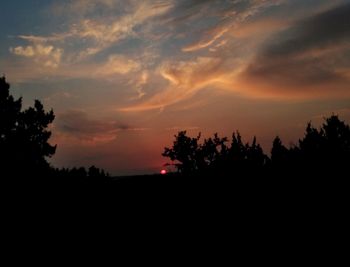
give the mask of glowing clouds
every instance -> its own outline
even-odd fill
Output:
[[[108,62],[96,72],[98,73],[96,74],[100,75],[127,74],[127,73],[136,71],[140,69],[141,65],[140,63],[132,59],[122,55],[112,55],[108,58]]]
[[[27,47],[20,46],[13,48],[9,48],[10,52],[16,55],[25,57],[30,58],[34,58],[35,62],[40,63],[47,67],[51,67],[54,68],[58,67],[61,61],[63,50],[50,45],[47,46],[39,44],[37,44],[33,46],[25,46]]]
[[[197,92],[205,88],[222,89],[250,97],[279,97],[287,99],[298,97],[311,97],[316,94],[337,97],[349,94],[348,86],[350,73],[349,24],[350,4],[325,4],[315,9],[305,4],[279,0],[271,1],[248,1],[244,4],[240,1],[174,1],[168,0],[150,1],[123,1],[101,0],[88,2],[79,0],[63,6],[63,15],[67,16],[66,30],[46,36],[38,36],[31,34],[17,36],[30,45],[11,46],[10,50],[13,55],[31,59],[45,68],[29,70],[39,75],[55,75],[68,78],[106,80],[116,82],[123,80],[130,90],[136,92],[137,96],[127,98],[136,101],[123,103],[128,111],[143,110],[163,108],[194,96]],[[281,23],[281,16],[287,12],[290,6],[306,7],[305,11],[289,18],[287,22]],[[146,59],[144,55],[151,50],[152,59]],[[314,10],[321,10],[316,15]],[[77,17],[78,10],[82,13]]]
[[[133,106],[121,109],[123,111],[140,111],[161,108],[179,102],[192,96],[200,89],[220,79],[221,59],[212,57],[198,57],[195,61],[165,62],[159,69],[159,74],[170,83],[168,87],[144,102],[138,105]]]
[[[35,55],[34,48],[31,46],[24,47],[20,46],[13,48],[11,46],[10,51],[10,52],[16,55],[27,57],[33,57]]]

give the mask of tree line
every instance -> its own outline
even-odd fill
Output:
[[[255,136],[251,142],[244,143],[240,134],[238,131],[232,134],[231,141],[226,137],[219,137],[218,133],[200,143],[201,134],[195,137],[188,136],[186,131],[181,131],[176,135],[172,147],[166,147],[162,155],[169,158],[172,162],[169,164],[175,166],[180,174],[187,175],[213,176],[214,175],[247,175],[252,174],[263,175],[263,174],[284,176],[293,175],[302,175],[307,174],[322,175],[326,174],[331,175],[337,174],[348,175],[348,167],[350,163],[350,127],[336,115],[333,115],[324,119],[322,126],[318,129],[312,126],[311,122],[307,124],[304,137],[299,139],[298,143],[287,148],[283,143],[279,136],[274,139],[270,155],[265,154],[261,146]]]

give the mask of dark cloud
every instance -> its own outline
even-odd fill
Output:
[[[117,132],[124,130],[129,130],[130,128],[128,125],[114,121],[110,121],[98,120],[89,118],[88,114],[82,111],[76,110],[71,110],[66,112],[59,115],[57,119],[57,123],[55,125],[61,133],[69,135],[78,139],[86,140],[91,141],[109,141],[115,139]]]
[[[261,83],[261,88],[266,88],[266,84],[275,89],[280,86],[278,90],[289,89],[306,91],[309,87],[314,88],[318,86],[322,86],[323,90],[328,87],[332,94],[337,92],[342,93],[349,91],[348,85],[349,83],[349,73],[347,73],[350,67],[350,4],[346,4],[327,11],[296,23],[283,32],[274,36],[263,49],[259,52],[254,61],[250,63],[241,76],[250,83]]]
[[[254,62],[253,64],[249,65],[245,72],[249,79],[251,79],[269,83],[272,85],[279,85],[284,87],[278,90],[283,90],[283,88],[289,89],[291,87],[298,89],[294,86],[300,86],[300,90],[305,90],[303,86],[312,85],[316,85],[328,83],[346,83],[347,78],[333,70],[329,58],[325,57],[321,58],[314,58],[313,57],[300,59],[287,58],[282,60],[271,60],[267,59],[263,62]]]
[[[350,3],[349,3],[317,15],[303,21],[299,22],[294,25],[280,36],[281,40],[267,47],[265,51],[263,51],[263,55],[267,57],[271,57],[287,56],[297,54],[308,49],[319,48],[323,48],[348,41],[350,40]]]

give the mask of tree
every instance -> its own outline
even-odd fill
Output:
[[[218,168],[222,168],[225,163],[226,157],[227,159],[228,149],[226,145],[227,139],[226,137],[220,138],[217,133],[215,133],[213,138],[209,138],[204,140],[203,144],[202,144],[199,149],[199,153],[201,156],[201,160],[198,162],[203,162],[203,164],[199,166],[201,170],[205,171],[210,170],[217,170]]]
[[[273,143],[271,154],[272,165],[275,169],[284,170],[301,172],[302,171],[306,171],[313,175],[317,173],[321,176],[326,173],[335,173],[344,171],[350,162],[350,128],[345,122],[340,120],[338,116],[334,115],[324,119],[325,121],[319,129],[312,126],[311,121],[307,124],[304,137],[300,139],[298,145],[287,149],[282,143],[279,137],[276,137]]]
[[[276,136],[276,137],[273,142],[273,145],[271,151],[271,160],[273,165],[276,166],[285,166],[288,161],[288,155],[289,151],[283,144],[279,136]]]
[[[175,165],[178,169],[180,173],[186,174],[191,173],[198,170],[198,163],[200,157],[198,151],[199,146],[198,142],[200,138],[200,134],[195,138],[188,137],[186,134],[186,131],[181,131],[175,136],[175,140],[172,148],[165,148],[161,156],[167,157],[176,162]]]
[[[35,100],[34,106],[22,111],[22,98],[15,100],[9,91],[10,86],[6,81],[5,77],[0,77],[0,163],[1,173],[6,174],[7,177],[14,176],[31,176],[33,175],[40,176],[49,171],[50,167],[46,159],[54,154],[57,146],[53,146],[48,143],[51,133],[48,128],[55,118],[53,111],[45,112],[44,108],[40,101]]]
[[[335,171],[340,168],[343,168],[350,163],[350,130],[349,125],[346,125],[345,122],[340,120],[338,116],[333,115],[326,119],[319,130],[315,128],[309,123],[307,126],[305,135],[303,139],[299,140],[299,155],[304,165]]]
[[[257,144],[257,141],[255,135],[254,137],[251,145],[247,144],[246,147],[246,158],[248,167],[251,168],[257,169],[262,168],[265,164],[267,157],[263,152],[262,148],[261,148],[260,144]]]
[[[325,122],[322,127],[322,133],[323,131],[325,149],[326,153],[334,160],[339,161],[346,160],[348,163],[350,159],[350,126],[345,124],[345,122],[340,120],[338,116],[334,115],[330,117],[325,119]]]
[[[236,135],[234,132],[232,135],[232,139],[231,146],[229,149],[229,155],[231,159],[231,160],[239,165],[240,164],[245,160],[246,156],[246,146],[243,144],[241,136],[239,132],[237,130]]]

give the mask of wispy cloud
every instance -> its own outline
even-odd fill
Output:
[[[174,24],[176,31],[187,25],[193,25],[187,33],[187,40],[189,32],[194,34],[189,39],[193,40],[190,44],[184,45],[180,48],[178,56],[162,62],[157,69],[159,76],[169,82],[169,84],[152,97],[149,98],[140,104],[132,105],[122,110],[127,111],[138,111],[163,108],[194,96],[200,90],[209,87],[213,88],[228,89],[236,92],[243,89],[237,86],[236,79],[236,75],[242,68],[247,59],[242,60],[246,53],[240,53],[240,50],[244,51],[248,47],[247,43],[241,43],[234,34],[239,27],[251,21],[255,16],[269,7],[279,5],[284,1],[250,1],[246,3],[239,1],[217,1],[185,1],[177,3],[175,8],[178,12],[169,21]],[[209,17],[215,22],[213,26],[208,26],[205,21]],[[252,39],[245,40],[253,43],[257,43],[253,35]],[[196,25],[202,24],[207,26],[197,28]],[[180,39],[185,37],[179,35]],[[243,38],[247,39],[246,35]],[[180,16],[182,20],[178,19]]]
[[[136,96],[127,98],[123,111],[137,111],[163,108],[193,97],[199,91],[206,88],[227,90],[251,97],[279,97],[284,98],[312,96],[316,94],[338,96],[349,91],[346,87],[350,79],[349,54],[348,44],[350,35],[348,22],[349,12],[349,4],[324,8],[315,15],[308,3],[309,9],[303,12],[304,19],[282,21],[280,15],[272,15],[287,12],[289,0],[266,1],[262,0],[241,1],[201,0],[183,0],[131,1],[109,0],[85,1],[80,0],[64,4],[56,4],[55,11],[63,16],[68,16],[66,30],[46,36],[20,35],[19,39],[27,44],[14,45],[10,50],[12,54],[38,63],[49,68],[27,69],[31,62],[23,63],[23,71],[18,74],[26,78],[54,75],[67,78],[115,80],[123,78]]]
[[[205,20],[207,16],[216,18],[217,22],[215,26],[207,27],[203,30],[197,31],[198,39],[192,43],[182,48],[182,52],[192,52],[206,48],[214,50],[216,49],[210,46],[214,45],[218,48],[226,41],[222,39],[226,37],[227,34],[234,32],[246,22],[260,12],[269,7],[281,4],[282,0],[268,1],[217,1],[213,1],[189,1],[190,3],[184,7],[191,6],[192,2],[192,7],[205,6],[210,9],[205,9],[205,13],[202,14],[202,19]],[[211,9],[211,5],[213,5],[213,9]]]
[[[191,52],[205,48],[206,48],[212,45],[213,44],[225,34],[228,30],[228,28],[224,28],[220,29],[219,27],[219,31],[217,29],[214,31],[218,31],[217,33],[215,33],[211,36],[210,36],[209,40],[201,40],[198,42],[182,48],[182,51],[187,52]]]
[[[124,111],[137,111],[162,108],[193,96],[198,90],[220,79],[220,73],[222,60],[218,58],[208,57],[197,57],[194,61],[166,62],[159,69],[159,74],[169,83],[167,89],[163,90],[146,101],[140,104],[122,109]]]
[[[90,12],[95,11],[101,5],[106,8],[117,6],[121,8],[122,2],[118,1],[98,0],[100,1],[74,1],[69,5],[69,10],[82,12],[84,15],[80,20],[71,24],[68,31],[53,34],[48,36],[20,35],[17,37],[32,44],[30,47],[42,45],[51,46],[59,46],[66,47],[66,49],[58,48],[62,57],[63,49],[66,54],[66,60],[78,62],[94,55],[108,48],[129,37],[138,38],[138,33],[134,31],[136,27],[145,25],[149,21],[170,11],[173,6],[171,1],[164,0],[162,1],[130,1],[125,4],[129,8],[126,8],[125,13],[110,14],[105,17],[93,17]],[[67,48],[67,43],[75,44],[75,46]],[[75,15],[75,11],[67,14]],[[57,5],[55,9],[59,9]]]
[[[149,80],[149,73],[147,71],[143,71],[140,75],[139,79],[134,83],[134,86],[136,90],[137,94],[137,99],[140,99],[146,95],[146,91],[145,93],[144,88],[147,84]]]

